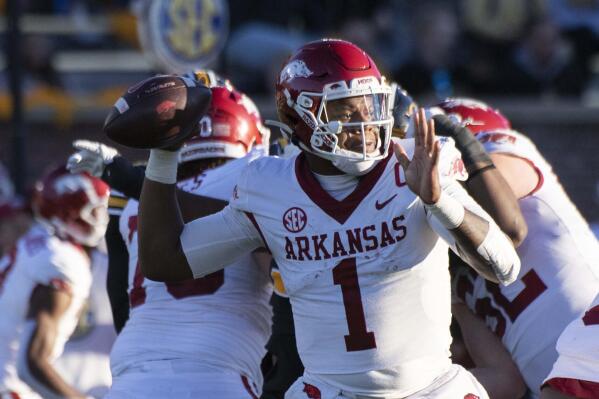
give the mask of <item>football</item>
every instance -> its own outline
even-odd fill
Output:
[[[211,96],[210,89],[193,80],[183,77],[172,75],[159,75],[144,80],[129,88],[115,103],[105,121],[103,130],[110,139],[118,143],[129,147],[143,149],[172,147],[179,144],[196,131],[199,121],[209,108]]]

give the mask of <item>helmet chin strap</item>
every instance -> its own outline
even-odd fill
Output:
[[[348,159],[342,158],[338,158],[330,162],[336,167],[336,168],[347,174],[355,176],[361,176],[366,174],[372,170],[376,166],[380,160],[376,160],[354,161]]]
[[[311,149],[300,140],[297,140],[297,145],[304,151],[313,154],[329,161],[339,170],[347,174],[355,176],[362,176],[372,170],[380,160],[358,160],[346,158],[332,157],[327,157]],[[292,142],[293,131],[287,124],[273,120],[266,120],[265,124],[279,128],[282,134]],[[342,125],[340,122],[334,121],[326,125],[326,130],[331,133],[340,133]],[[380,136],[375,151],[380,151],[380,149],[383,144]],[[339,148],[338,153],[351,153],[351,151]],[[337,143],[335,142],[335,147],[337,147]],[[312,136],[313,140],[316,136]]]
[[[370,160],[360,160],[358,161],[347,158],[337,158],[331,161],[334,166],[338,169],[342,171],[347,174],[355,176],[361,176],[366,174],[372,170],[378,163],[382,159]],[[382,145],[382,141],[379,137],[377,145],[374,151],[380,151]],[[346,153],[350,153],[350,151],[340,148],[338,152],[341,154]]]

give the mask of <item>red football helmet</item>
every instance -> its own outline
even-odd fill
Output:
[[[392,89],[381,75],[372,59],[362,50],[350,42],[331,39],[325,39],[306,44],[299,49],[287,61],[280,72],[276,86],[276,104],[280,122],[272,122],[286,135],[303,149],[334,162],[342,159],[354,161],[373,161],[386,157],[388,150],[393,122],[391,101]],[[326,110],[338,100],[361,96],[367,109],[365,118],[359,121],[351,119],[344,120],[329,118]],[[362,152],[357,152],[340,149],[337,135],[345,129],[362,134]],[[366,153],[366,129],[377,129],[380,138],[375,152]]]
[[[199,122],[198,132],[185,142],[180,152],[180,162],[184,162],[209,158],[240,158],[244,156],[255,146],[263,145],[268,149],[270,131],[262,123],[261,117],[256,106],[247,96],[228,85],[212,87],[212,99],[209,111]]]
[[[476,100],[465,98],[449,98],[436,106],[443,110],[449,116],[455,116],[475,135],[481,132],[493,131],[511,129],[511,125],[508,119],[497,110],[482,102]]]
[[[64,239],[71,239],[80,244],[92,247],[97,245],[104,236],[108,223],[109,217],[107,209],[110,191],[109,186],[100,179],[85,173],[71,174],[63,167],[52,172],[36,183],[32,199],[32,208],[37,219],[44,224],[52,228],[57,235]]]

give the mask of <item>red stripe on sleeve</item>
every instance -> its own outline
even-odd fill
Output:
[[[246,376],[241,376],[241,379],[244,386],[247,391],[251,397],[253,399],[258,399],[258,398],[251,388],[251,387],[248,380]]]
[[[530,159],[526,158],[520,158],[530,164],[533,169],[534,169],[538,176],[538,180],[537,184],[533,190],[525,196],[525,197],[533,195],[535,193],[540,190],[544,183],[544,177],[542,172],[541,171]]]

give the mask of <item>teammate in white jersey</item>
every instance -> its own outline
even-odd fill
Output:
[[[111,364],[113,383],[107,398],[156,398],[189,397],[224,399],[254,398],[260,395],[262,384],[260,364],[266,352],[265,345],[270,335],[271,311],[268,302],[273,291],[269,276],[269,263],[256,262],[255,254],[247,254],[224,270],[220,270],[201,279],[162,283],[143,278],[138,260],[137,235],[138,203],[130,198],[120,217],[120,233],[128,251],[128,265],[121,265],[122,269],[128,270],[128,294],[130,309],[128,320],[119,335],[111,353]],[[223,201],[228,200],[239,174],[247,164],[263,155],[263,140],[269,140],[257,110],[246,96],[229,86],[212,87],[212,101],[208,114],[201,119],[197,134],[187,140],[180,154],[179,188],[196,196],[203,195]]]
[[[0,378],[0,397],[21,398],[84,398],[83,394],[67,384],[53,366],[53,361],[62,353],[64,345],[76,326],[80,312],[88,296],[91,282],[89,248],[96,246],[103,237],[108,220],[107,207],[109,188],[104,182],[87,174],[70,174],[62,168],[51,173],[36,185],[32,205],[37,222],[18,242],[12,252],[0,260]]]
[[[599,289],[599,244],[586,223],[559,183],[550,166],[527,137],[511,129],[509,121],[496,110],[481,102],[465,99],[449,99],[439,105],[449,116],[455,116],[471,130],[490,155],[497,168],[503,175],[516,196],[528,228],[528,235],[517,249],[522,265],[517,282],[506,288],[485,280],[464,269],[454,278],[458,295],[472,311],[485,319],[487,325],[499,336],[517,364],[533,397],[538,397],[541,385],[557,356],[555,345],[560,334],[568,324],[586,310]]]
[[[116,338],[113,326],[106,286],[108,265],[105,245],[102,243],[90,254],[91,260],[92,280],[89,297],[80,315],[78,324],[70,340],[66,343],[63,354],[58,358],[55,366],[68,382],[82,391],[95,398],[102,398],[107,393],[111,383],[111,378],[109,357],[112,346]]]
[[[545,380],[540,399],[566,399],[573,398],[588,399],[599,398],[599,295],[598,295],[583,316],[577,318],[571,322],[561,335],[557,343],[557,350],[559,355],[550,373]]]
[[[463,171],[459,154],[447,139],[442,147],[435,138],[433,123],[427,123],[422,112],[418,113],[416,139],[394,146],[395,154],[389,152],[392,122],[389,103],[391,90],[368,55],[351,43],[339,40],[323,40],[305,44],[287,61],[277,81],[277,104],[282,127],[303,150],[300,155],[287,159],[267,157],[251,162],[240,177],[229,206],[221,212],[184,225],[174,195],[178,153],[158,150],[151,151],[140,202],[140,261],[146,277],[159,280],[199,278],[223,268],[237,257],[263,245],[269,249],[278,265],[293,308],[299,354],[305,366],[304,375],[287,391],[287,398],[320,398],[487,397],[484,390],[466,370],[450,364],[449,353],[450,292],[446,250],[451,246],[490,279],[509,285],[519,270],[519,260],[510,241],[454,179]]]

